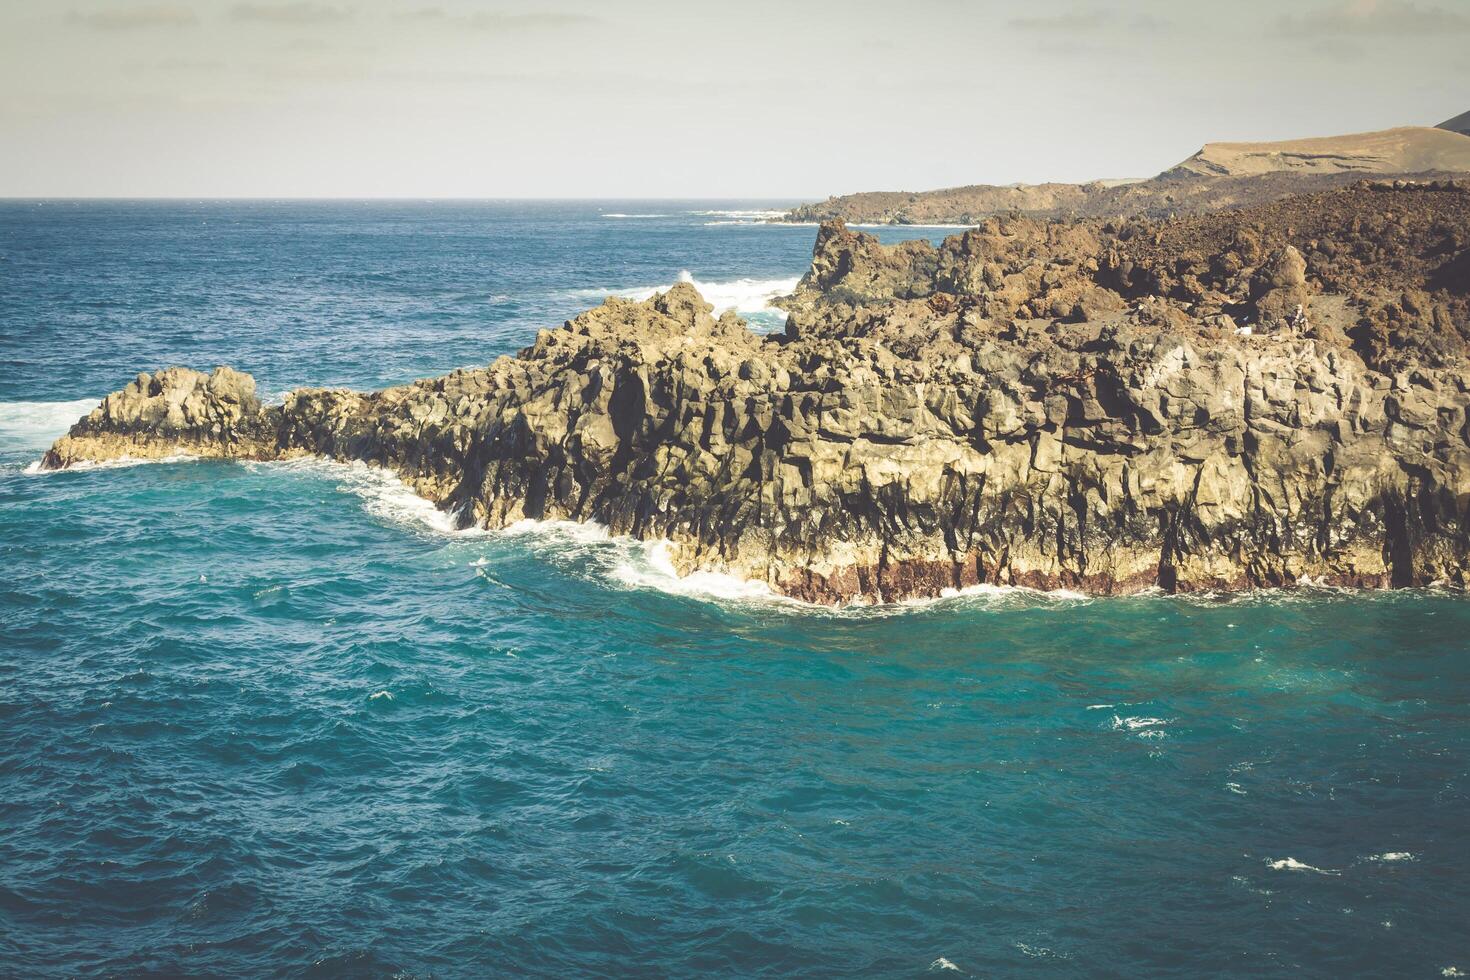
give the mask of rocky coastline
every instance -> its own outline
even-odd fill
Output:
[[[501,528],[526,518],[600,522],[614,533],[667,541],[677,569],[728,572],[810,602],[897,601],[985,583],[1105,593],[1242,589],[1309,582],[1373,588],[1465,582],[1470,568],[1470,183],[1361,182],[1342,188],[1173,221],[995,218],[943,242],[884,245],[835,221],[822,226],[783,334],[760,336],[731,312],[717,318],[690,284],[641,302],[612,298],[495,363],[373,393],[302,388],[275,406],[260,403],[251,376],[221,366],[209,374],[178,367],[140,375],[79,422],[47,452],[42,467],[180,455],[264,461],[308,455],[384,466],[465,526]]]

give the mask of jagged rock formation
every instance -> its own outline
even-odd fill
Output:
[[[1443,179],[1470,172],[1470,136],[1456,131],[1451,120],[1439,127],[1404,127],[1380,132],[1277,142],[1208,144],[1191,157],[1149,180],[1002,186],[976,185],[923,192],[867,192],[836,197],[790,210],[782,221],[896,224],[975,224],[990,216],[1016,214],[1044,218],[1162,218],[1257,205],[1287,197],[1345,186],[1369,175],[1390,175],[1421,180]]]
[[[1241,212],[1160,224],[995,220],[942,243],[885,247],[836,223],[823,228],[784,335],[762,338],[731,313],[718,319],[688,284],[641,303],[613,298],[493,364],[374,393],[302,389],[272,408],[259,405],[247,375],[169,370],[142,377],[107,400],[54,445],[43,464],[178,454],[271,460],[305,453],[386,465],[465,524],[501,527],[523,518],[597,520],[620,534],[669,540],[678,567],[733,572],[807,601],[891,600],[993,582],[1116,594],[1156,586],[1175,591],[1318,581],[1365,587],[1465,581],[1470,565],[1470,422],[1465,353],[1470,327],[1470,187],[1387,183],[1357,187]]]

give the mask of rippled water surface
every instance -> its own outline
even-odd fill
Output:
[[[317,976],[646,975],[1450,975],[1469,970],[1470,602],[1458,595],[1306,592],[1233,598],[1103,600],[996,591],[918,607],[823,612],[746,594],[732,582],[673,580],[653,550],[566,525],[490,535],[445,534],[432,511],[374,471],[323,464],[176,463],[30,475],[23,468],[98,397],[144,368],[228,362],[257,373],[267,394],[299,383],[377,385],[492,359],[610,291],[639,292],[688,273],[769,328],[780,321],[761,297],[801,272],[814,230],[734,224],[768,203],[132,205],[0,203],[0,974]]]

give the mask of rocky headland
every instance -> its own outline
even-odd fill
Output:
[[[832,220],[876,224],[974,224],[991,216],[1013,214],[1042,218],[1167,218],[1263,204],[1289,196],[1335,189],[1371,176],[1428,181],[1470,175],[1470,135],[1463,132],[1469,113],[1433,127],[1415,126],[1341,136],[1258,143],[1209,143],[1185,160],[1149,179],[1008,185],[973,185],[920,192],[863,192],[834,197],[792,209],[778,221],[808,223]]]
[[[643,303],[613,298],[487,366],[371,393],[307,388],[264,406],[249,374],[172,368],[141,376],[105,400],[46,453],[46,469],[124,458],[202,457],[266,460],[308,455],[381,464],[466,526],[502,527],[526,518],[600,522],[616,533],[669,541],[676,567],[731,573],[821,604],[926,597],[986,582],[1114,594],[1146,590],[1227,590],[1308,582],[1370,587],[1465,583],[1470,566],[1470,398],[1470,182],[1365,182],[1249,208],[1168,221],[995,218],[942,242],[886,246],[835,221],[823,226],[782,335],[760,336],[732,313],[716,318],[692,286],[680,285]]]

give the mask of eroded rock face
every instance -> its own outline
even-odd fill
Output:
[[[268,456],[274,453],[275,439],[263,416],[252,376],[221,366],[209,374],[174,366],[152,375],[141,372],[131,384],[109,396],[46,454],[44,466],[58,469],[82,461],[100,461],[124,458],[149,459],[182,454],[221,456]]]
[[[616,533],[670,540],[679,567],[733,572],[807,601],[896,600],[987,582],[1102,592],[1239,588],[1310,580],[1369,587],[1464,581],[1470,564],[1470,454],[1464,349],[1403,347],[1395,370],[1364,361],[1345,331],[1360,314],[1341,293],[1355,233],[1305,239],[1271,214],[1242,212],[1230,227],[1116,226],[1003,221],[945,242],[888,248],[837,225],[824,229],[785,336],[758,337],[731,313],[716,320],[692,286],[681,285],[642,304],[614,298],[493,364],[370,394],[302,389],[277,407],[261,408],[247,375],[169,370],[139,380],[106,401],[53,447],[44,464],[178,453],[263,460],[306,453],[383,464],[464,523],[499,528],[524,518],[600,521]],[[1464,201],[1440,207],[1403,188],[1386,198],[1364,187],[1352,201],[1309,202],[1310,209],[1384,207],[1411,217],[1387,273],[1357,282],[1380,303],[1380,281],[1413,290],[1427,336],[1461,338],[1464,283],[1438,284],[1468,243]],[[1302,297],[1315,324],[1242,336],[1224,326]]]

